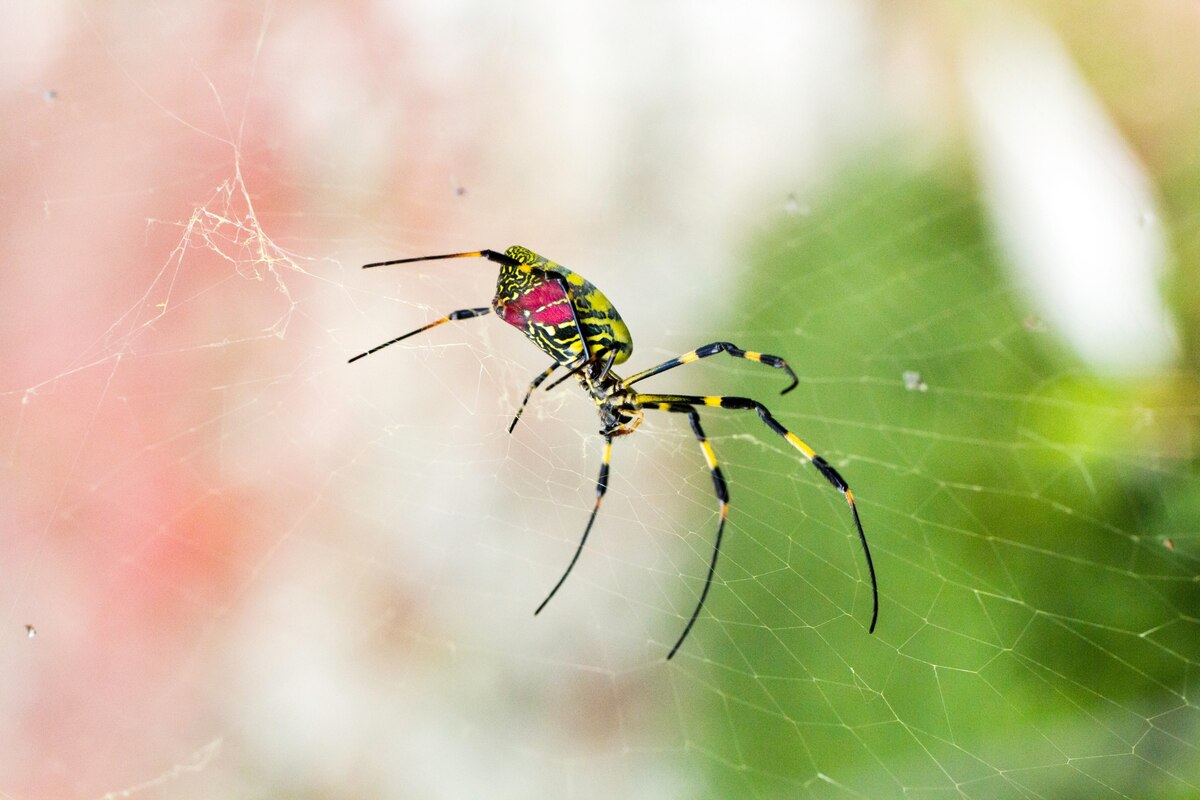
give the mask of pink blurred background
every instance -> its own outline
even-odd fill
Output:
[[[531,796],[571,787],[576,763],[587,764],[585,794],[672,793],[692,779],[654,752],[686,735],[637,698],[670,690],[670,674],[636,671],[658,661],[683,598],[667,573],[646,588],[645,564],[668,569],[668,543],[613,593],[578,591],[532,626],[528,611],[559,565],[590,501],[596,460],[590,411],[553,399],[527,416],[521,440],[505,436],[506,419],[534,366],[520,342],[477,322],[433,340],[401,370],[381,359],[347,368],[346,357],[453,308],[487,303],[493,278],[481,264],[362,275],[364,259],[526,242],[557,257],[603,264],[629,321],[668,327],[694,303],[713,301],[703,277],[720,275],[722,228],[731,207],[767,196],[781,206],[791,183],[762,191],[779,157],[799,166],[817,156],[813,119],[834,110],[849,133],[863,109],[839,93],[801,92],[802,103],[779,103],[770,138],[739,104],[738,87],[758,87],[763,69],[813,75],[807,64],[854,66],[861,11],[823,13],[849,37],[824,44],[800,27],[762,42],[758,59],[712,49],[735,16],[690,17],[674,41],[653,34],[678,26],[674,13],[627,7],[623,16],[542,8],[506,13],[488,5],[47,5],[22,7],[5,33],[4,219],[5,457],[0,724],[0,795],[14,798],[295,794],[317,796]],[[606,514],[671,532],[672,489],[661,485],[665,509],[632,511],[630,497],[610,499]],[[636,486],[656,461],[652,442],[624,458],[623,479]],[[637,538],[616,530],[596,550],[620,559]],[[698,280],[672,278],[683,264]],[[619,259],[633,248],[652,258]]]

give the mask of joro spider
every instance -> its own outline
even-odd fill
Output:
[[[351,363],[391,345],[445,323],[495,313],[553,359],[553,363],[533,379],[508,429],[513,432],[533,392],[560,367],[567,371],[547,387],[547,391],[574,376],[598,408],[604,447],[594,505],[577,549],[563,574],[534,613],[540,613],[563,585],[581,555],[607,489],[613,438],[633,433],[647,409],[686,414],[712,476],[715,493],[720,505],[718,526],[704,586],[692,614],[666,659],[673,658],[697,621],[713,581],[730,500],[726,480],[702,428],[697,408],[702,406],[755,411],[763,422],[800,452],[847,500],[863,550],[871,581],[873,608],[869,631],[874,632],[879,610],[878,591],[873,563],[852,492],[838,471],[803,441],[777,421],[763,404],[747,397],[638,393],[631,386],[662,372],[721,353],[783,370],[791,380],[782,395],[798,386],[798,378],[783,358],[742,349],[728,342],[714,342],[622,379],[611,368],[626,361],[633,351],[632,336],[616,309],[598,288],[578,274],[523,247],[513,245],[503,252],[487,250],[409,258],[365,264],[365,268],[443,259],[483,257],[501,265],[492,306],[456,310],[424,326],[390,340],[349,359]]]

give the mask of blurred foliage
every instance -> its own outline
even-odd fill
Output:
[[[1023,0],[1023,4],[1054,28],[1124,134],[1154,180],[1160,194],[1163,219],[1153,221],[1164,225],[1174,255],[1170,285],[1185,351],[1183,365],[1194,374],[1200,366],[1200,116],[1200,48],[1196,45],[1200,22],[1194,2],[1166,2],[1135,8],[1117,0],[1060,0],[1051,3]],[[1188,397],[1193,406],[1199,398],[1193,383]]]
[[[1196,544],[1200,483],[1172,431],[1194,424],[1193,404],[1178,404],[1187,381],[1152,386],[1107,382],[1085,373],[1016,293],[993,245],[968,170],[946,166],[924,172],[876,171],[845,174],[807,216],[787,218],[756,243],[743,295],[745,341],[790,358],[804,381],[796,393],[770,403],[780,417],[844,473],[859,499],[878,570],[882,605],[878,631],[867,637],[870,599],[864,566],[843,503],[815,476],[797,481],[795,456],[782,444],[773,454],[738,439],[720,442],[733,481],[733,524],[721,573],[727,585],[710,599],[710,613],[724,625],[696,629],[716,663],[740,665],[716,676],[724,702],[711,723],[712,751],[738,754],[742,761],[713,767],[718,796],[788,795],[803,787],[816,796],[898,796],[928,786],[927,797],[1015,795],[1024,786],[1039,796],[1178,795],[1200,778],[1200,759],[1192,759],[1199,713],[1184,693],[1200,659]],[[769,399],[774,376],[748,375],[733,391]],[[905,371],[918,371],[928,391],[904,386]]]

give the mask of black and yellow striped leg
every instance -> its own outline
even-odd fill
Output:
[[[374,353],[384,348],[447,322],[468,319],[487,314],[493,309],[489,306],[485,307],[457,310],[420,328],[395,338],[357,355],[347,362],[351,363]]]
[[[878,587],[872,558],[853,495],[848,485],[836,469],[804,442],[778,422],[764,405],[750,398],[727,396],[713,396],[638,394],[638,402],[644,407],[659,407],[666,405],[706,406],[737,410],[755,410],[766,425],[800,451],[835,488],[843,494],[852,512],[853,519],[862,547],[868,568],[873,595],[873,609],[869,631],[874,632],[879,610]]]
[[[798,385],[798,378],[785,360],[777,356],[744,350],[728,342],[714,342],[636,374],[622,381],[622,387],[627,388],[640,381],[674,368],[724,352],[732,356],[768,365],[775,368],[784,370],[791,379],[790,383],[780,394],[786,394]]]
[[[521,267],[522,263],[504,253],[485,249],[477,251],[404,258],[370,263],[363,265],[364,269],[401,264],[438,260],[463,258],[482,257],[506,266]]]
[[[597,515],[601,502],[608,488],[609,467],[611,458],[612,436],[604,436],[605,444],[601,466],[597,482],[595,503],[587,524],[575,553],[563,574],[544,600],[536,609],[534,615],[539,614],[561,587],[579,559]]]
[[[698,412],[690,405],[680,403],[644,401],[642,407],[687,414],[695,437],[700,446],[713,479],[715,493],[720,504],[719,521],[710,562],[705,582],[698,601],[686,626],[667,656],[668,661],[674,656],[692,629],[703,607],[714,577],[729,505],[729,496],[727,484],[711,446],[707,439],[701,426]]]
[[[507,431],[511,434],[519,421],[527,404],[534,391],[561,365],[557,361],[533,379]]]

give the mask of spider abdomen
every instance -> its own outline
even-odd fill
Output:
[[[498,277],[496,294],[492,304],[496,313],[506,322],[519,330],[539,348],[561,364],[576,362],[583,351],[582,331],[590,357],[599,360],[613,353],[613,364],[621,364],[632,354],[632,337],[616,309],[600,290],[577,273],[519,246],[512,246],[504,253],[519,264],[502,266]]]
[[[574,318],[566,292],[558,283],[548,281],[535,284],[528,289],[512,297],[504,297],[498,294],[493,301],[493,306],[497,314],[506,322],[529,336],[534,329],[547,328],[557,332],[561,326],[572,325]]]

